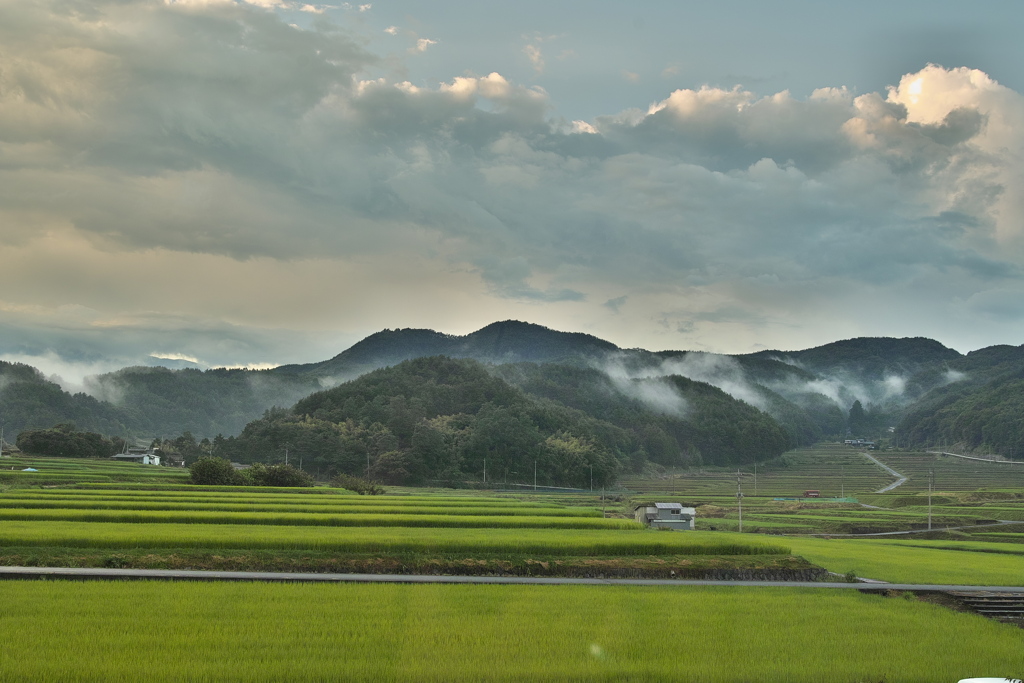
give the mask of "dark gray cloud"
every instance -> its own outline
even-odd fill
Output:
[[[61,305],[83,305],[105,318],[141,319],[154,334],[164,319],[177,340],[224,337],[220,359],[232,354],[265,359],[280,343],[257,330],[371,330],[389,312],[447,313],[462,325],[516,315],[565,327],[585,326],[626,345],[748,349],[760,334],[841,337],[813,331],[830,296],[875,297],[880,322],[910,311],[946,312],[950,326],[999,318],[1001,293],[1020,288],[1024,207],[1020,194],[1024,98],[977,71],[930,66],[905,76],[889,92],[856,94],[843,88],[823,88],[807,98],[710,87],[676,90],[650,106],[568,123],[554,113],[555,94],[493,74],[459,74],[431,87],[365,76],[388,60],[371,53],[362,35],[319,16],[296,27],[284,19],[299,6],[275,10],[239,2],[59,2],[0,7],[0,253],[24,279],[0,274],[0,324],[20,331],[2,353],[105,354],[78,327],[61,337],[52,323]],[[126,284],[112,264],[143,259],[152,270]],[[208,335],[181,320],[230,320]],[[203,341],[191,351],[167,348],[167,352],[200,357]],[[261,342],[236,347],[251,328]]]

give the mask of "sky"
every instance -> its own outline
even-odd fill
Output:
[[[389,0],[323,5],[281,0],[0,0],[0,359],[27,363],[71,381],[127,365],[263,367],[328,359],[375,330],[414,327],[464,335],[497,320],[516,319],[601,337],[624,347],[745,353],[765,349],[795,350],[858,336],[930,337],[964,353],[993,344],[1024,344],[1024,45],[1018,38],[1024,7],[1014,2],[640,2],[474,2]]]

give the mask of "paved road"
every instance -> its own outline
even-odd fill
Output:
[[[974,591],[1024,592],[1024,586],[979,586],[969,585],[869,583],[758,581],[663,580],[655,579],[611,579],[544,577],[435,576],[429,575],[350,574],[168,570],[85,568],[0,567],[0,579],[22,579],[43,578],[101,580],[143,579],[154,580],[257,581],[329,583],[490,584],[545,585],[609,585],[632,586],[708,586],[851,589],[859,590]]]
[[[831,532],[806,534],[786,533],[787,536],[829,537],[840,538],[854,538],[888,536],[920,534],[938,531],[951,531],[965,529],[977,530],[982,529],[988,529],[1004,525],[1021,525],[1022,521],[1012,520],[998,520],[994,523],[982,524],[974,524],[958,526],[935,525],[933,529],[916,529],[884,532],[856,533],[837,533]]]
[[[933,451],[925,451],[928,453],[955,457],[970,460],[998,464],[1002,464],[1019,465],[1024,464],[1024,461],[995,460],[990,458],[983,458],[945,452]]]
[[[884,464],[876,458],[865,452],[860,454],[862,455],[897,478],[899,480],[875,492],[876,493],[885,493],[890,491],[901,485],[907,481],[908,477],[896,471],[890,467]]]

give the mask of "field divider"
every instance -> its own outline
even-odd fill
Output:
[[[343,574],[339,573],[257,572],[202,570],[163,570],[47,567],[0,567],[0,579],[63,578],[70,579],[125,580],[217,581],[272,582],[446,584],[637,586],[692,587],[696,586],[785,588],[857,590],[863,592],[906,591],[994,591],[1024,593],[1024,586],[996,586],[949,584],[921,584],[876,582],[866,583],[787,581],[747,581],[672,579],[614,579],[575,577],[464,576],[454,575]]]

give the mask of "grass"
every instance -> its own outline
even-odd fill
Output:
[[[578,517],[603,517],[599,509],[578,507],[572,508],[517,503],[513,501],[493,501],[476,504],[451,503],[435,500],[397,500],[389,498],[375,498],[364,502],[348,496],[322,497],[272,496],[233,496],[225,494],[216,496],[160,495],[127,496],[110,494],[104,495],[66,495],[62,492],[26,492],[0,493],[0,504],[3,508],[64,509],[194,510],[241,511],[282,511],[383,513],[471,515]]]
[[[376,514],[368,513],[346,514],[318,514],[306,512],[241,512],[197,510],[169,510],[45,509],[0,509],[0,521],[56,521],[173,524],[189,524],[357,527],[479,528],[588,529],[642,529],[634,520],[555,516],[420,514]]]
[[[286,585],[128,582],[91,583],[49,582],[0,582],[0,637],[7,655],[0,659],[0,679],[72,681],[485,681],[757,681],[761,683],[852,683],[952,681],[971,676],[1018,676],[1022,667],[1022,631],[971,615],[948,612],[929,604],[846,592],[781,589],[661,589],[561,586],[530,587],[516,586]]]
[[[27,546],[102,548],[234,548],[334,550],[340,552],[506,553],[510,554],[535,553],[577,556],[711,554],[718,555],[789,554],[788,546],[755,538],[713,532],[697,534],[636,530],[487,529],[384,527],[295,527],[248,525],[59,522],[47,521],[9,521],[0,526],[0,547]]]
[[[784,540],[794,553],[817,565],[840,574],[852,572],[862,577],[900,583],[927,583],[970,585],[1024,585],[1024,555],[992,552],[978,552],[983,548],[964,545],[957,549],[953,542],[943,541],[931,548],[926,541],[909,542],[873,539],[829,539],[788,537]],[[991,543],[983,545],[1005,548],[1005,544]]]

